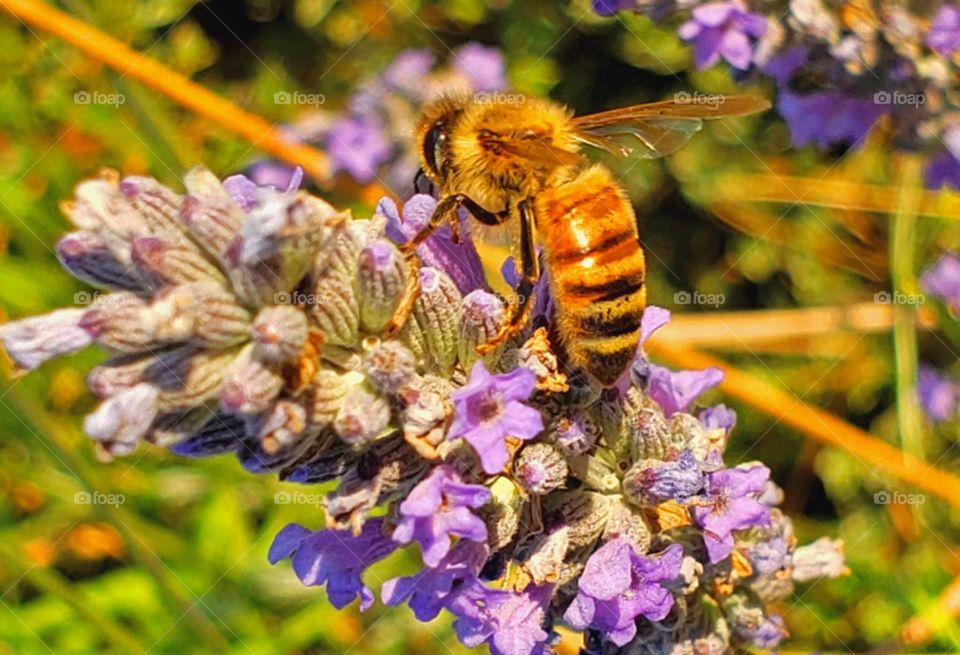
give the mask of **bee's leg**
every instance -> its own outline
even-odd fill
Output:
[[[455,240],[459,243],[460,239],[458,208],[464,205],[480,222],[498,224],[510,218],[507,210],[495,214],[486,210],[470,198],[462,194],[452,194],[441,199],[427,224],[407,242],[398,247],[408,263],[408,275],[404,294],[385,331],[387,337],[395,335],[403,326],[411,312],[419,291],[419,276],[420,262],[415,249],[434,233],[445,221],[449,219]]]
[[[508,306],[505,318],[497,333],[489,340],[476,348],[477,354],[486,355],[499,345],[519,332],[527,323],[533,308],[533,290],[540,277],[540,268],[534,241],[534,229],[532,211],[528,199],[518,204],[520,219],[520,253],[522,272],[522,277],[515,291],[515,297]]]

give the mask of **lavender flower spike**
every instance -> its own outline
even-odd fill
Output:
[[[740,0],[727,0],[719,2],[713,2],[702,5],[693,10],[692,19],[680,26],[679,35],[685,40],[695,42],[695,62],[698,68],[703,69],[714,65],[723,57],[733,66],[741,70],[747,70],[753,61],[753,48],[750,38],[759,39],[767,30],[766,20],[762,15],[749,12]]]
[[[707,491],[706,502],[694,505],[691,510],[695,521],[704,528],[704,539],[710,562],[715,563],[727,558],[733,550],[734,540],[731,532],[751,527],[768,525],[770,520],[770,510],[755,498],[766,489],[770,473],[769,469],[759,463],[716,471],[707,476]]]
[[[418,484],[401,504],[399,510],[402,517],[393,533],[393,540],[401,544],[416,541],[421,545],[423,561],[430,567],[437,567],[450,549],[450,536],[454,535],[477,542],[484,542],[488,536],[484,522],[470,511],[487,503],[491,495],[487,487],[465,484],[457,472],[449,466],[441,465],[433,470],[429,476]]]
[[[450,394],[455,406],[454,420],[448,433],[448,439],[464,438],[478,454],[485,472],[491,474],[500,471],[509,460],[510,456],[505,443],[506,437],[514,437],[525,441],[533,438],[543,430],[543,421],[540,412],[522,403],[532,395],[536,379],[532,372],[524,368],[519,368],[507,374],[492,376],[481,361],[474,365],[467,385]]]
[[[272,564],[291,557],[294,571],[303,584],[309,586],[326,584],[330,603],[340,610],[359,596],[361,600],[360,608],[363,612],[370,607],[374,600],[373,592],[361,581],[361,574],[369,565],[387,556],[396,548],[396,544],[383,533],[383,519],[371,519],[364,522],[360,535],[354,536],[350,531],[325,529],[313,532],[297,524],[287,525],[275,538],[268,555]]]
[[[653,558],[636,554],[630,539],[620,536],[606,543],[590,557],[580,578],[578,594],[564,616],[565,620],[578,629],[593,628],[606,634],[606,638],[618,646],[624,646],[632,640],[636,633],[636,617],[642,616],[652,621],[659,621],[666,617],[674,603],[674,596],[660,584],[679,576],[683,558],[683,547],[675,543]]]

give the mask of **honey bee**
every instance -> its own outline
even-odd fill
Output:
[[[770,107],[766,100],[748,96],[711,96],[714,102],[661,101],[576,117],[564,106],[544,99],[506,94],[500,103],[496,94],[482,97],[443,97],[424,107],[417,129],[421,170],[440,192],[436,210],[423,230],[400,248],[413,266],[407,290],[388,331],[397,331],[407,318],[419,287],[414,248],[447,221],[459,239],[458,209],[463,207],[483,226],[515,225],[514,245],[518,255],[520,279],[499,332],[478,350],[482,355],[523,329],[532,311],[532,292],[541,275],[540,249],[555,307],[557,333],[570,363],[606,388],[615,384],[635,355],[640,336],[640,322],[646,299],[644,258],[633,207],[610,170],[581,156],[584,145],[624,157],[655,158],[670,155],[702,128],[702,119],[750,114]]]

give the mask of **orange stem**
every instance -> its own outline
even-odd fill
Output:
[[[780,422],[822,442],[849,452],[871,469],[876,468],[960,507],[960,478],[944,471],[890,445],[884,441],[857,428],[830,413],[809,405],[793,394],[740,370],[721,360],[696,350],[668,341],[654,339],[646,345],[648,352],[676,366],[698,369],[717,367],[725,371],[725,378],[720,386],[721,390]]]
[[[76,46],[90,56],[162,93],[174,101],[230,130],[271,154],[289,163],[300,166],[310,175],[320,181],[330,179],[330,164],[325,154],[312,147],[291,141],[275,125],[195,83],[188,78],[69,14],[37,0],[0,0],[0,8],[29,25],[48,32]]]

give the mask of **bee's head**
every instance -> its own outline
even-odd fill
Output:
[[[464,101],[458,98],[444,97],[430,103],[424,107],[417,128],[419,147],[419,154],[422,169],[434,184],[442,186],[449,172],[451,155],[450,148],[450,134],[463,109]]]

